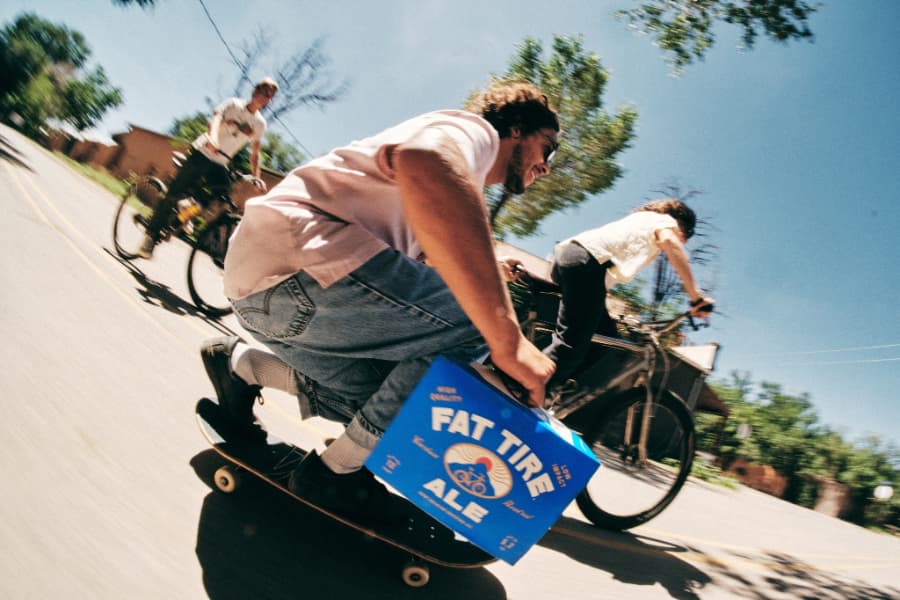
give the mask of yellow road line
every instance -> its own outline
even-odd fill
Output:
[[[36,213],[71,249],[100,279],[108,285],[121,297],[125,298],[133,308],[137,308],[142,317],[148,320],[171,337],[175,337],[172,333],[164,329],[143,310],[136,303],[131,297],[120,290],[104,272],[97,267],[57,225],[50,220],[23,184],[18,176],[8,164],[4,162],[5,169],[12,174],[14,180]],[[53,211],[62,216],[59,212],[32,183],[33,187]],[[63,221],[71,228],[71,224],[63,217]],[[83,237],[82,233],[77,233]]]
[[[30,186],[40,197],[48,208],[53,211],[71,235],[78,237],[86,246],[94,248],[98,255],[108,260],[116,261],[106,253],[100,250],[95,241],[89,238],[67,218],[55,204],[41,189],[36,181],[29,179]],[[133,307],[138,308],[143,315],[150,317],[141,303],[131,296],[122,292],[112,279],[74,245],[70,238],[60,229],[48,221],[44,215],[45,220],[57,231],[86,263],[97,273],[100,278],[114,289],[121,296],[126,298]],[[185,323],[200,333],[209,334],[208,330],[202,328],[191,319]],[[152,319],[157,328],[162,330],[174,338],[176,336],[167,330],[158,322]],[[11,169],[7,164],[7,170]]]

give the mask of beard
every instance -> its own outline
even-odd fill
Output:
[[[504,188],[506,192],[515,195],[519,195],[525,192],[525,188],[524,177],[522,171],[522,150],[519,142],[513,149],[507,169],[506,176],[504,182]]]

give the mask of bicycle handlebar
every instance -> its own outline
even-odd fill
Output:
[[[537,292],[561,293],[561,288],[557,283],[537,276],[520,265],[515,265],[512,269],[515,277],[514,282],[520,282],[531,290]]]

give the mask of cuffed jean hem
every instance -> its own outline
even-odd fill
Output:
[[[375,447],[381,438],[382,432],[369,423],[361,413],[357,413],[346,427],[345,433],[353,442],[366,449],[371,450]]]

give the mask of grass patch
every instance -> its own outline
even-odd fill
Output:
[[[719,467],[713,464],[703,456],[698,454],[693,462],[691,472],[691,476],[700,479],[709,483],[730,489],[736,489],[740,486],[740,482],[730,477],[724,475]]]
[[[129,184],[104,170],[98,169],[92,166],[80,163],[57,151],[53,153],[56,157],[70,166],[75,171],[98,184],[109,191],[117,197],[121,197],[125,192]]]

